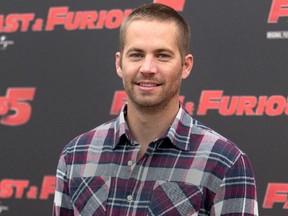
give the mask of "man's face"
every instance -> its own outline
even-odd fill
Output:
[[[193,61],[192,55],[187,55],[184,60],[181,57],[177,41],[177,25],[173,22],[146,21],[142,20],[140,21],[133,21],[128,27],[126,34],[124,49],[122,53],[116,53],[116,67],[118,75],[122,78],[123,82],[124,88],[128,96],[128,102],[139,107],[156,107],[154,108],[164,107],[172,103],[178,102],[181,80],[187,78],[192,67]]]

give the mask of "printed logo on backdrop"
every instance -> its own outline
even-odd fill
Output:
[[[281,205],[283,209],[288,209],[288,183],[269,183],[267,187],[266,192],[263,203],[263,208],[270,209],[274,208],[274,204],[279,204]]]
[[[4,179],[0,180],[0,198],[1,200],[14,198],[16,199],[20,199],[37,200],[35,199],[45,200],[49,199],[53,195],[55,191],[56,177],[47,175],[45,176],[44,176],[42,181],[41,186],[36,186],[38,185],[31,184],[30,180],[26,179]]]
[[[108,10],[101,9],[99,10],[73,10],[67,6],[62,6],[58,7],[49,7],[46,18],[38,17],[36,13],[20,13],[0,14],[0,33],[28,32],[29,31],[37,32],[46,31],[53,31],[57,29],[63,29],[67,31],[84,30],[111,29],[115,29],[120,27],[122,20],[132,12],[132,8],[124,9],[115,8]],[[183,10],[185,4],[185,0],[180,0],[176,1],[172,0],[154,0],[153,3],[160,3],[165,4],[174,8],[179,11]]]
[[[183,11],[185,4],[186,0],[176,0],[178,1],[172,0],[154,0],[154,3],[158,3],[166,5],[171,7],[178,11]]]
[[[0,36],[0,50],[6,50],[8,46],[13,45],[14,45],[14,41],[13,40],[9,40],[5,35],[1,35],[3,36]]]
[[[30,119],[32,112],[32,108],[30,102],[33,101],[36,90],[36,88],[32,87],[30,88],[8,88],[5,96],[0,96],[0,124],[8,126],[18,126],[26,124]]]
[[[68,31],[79,30],[83,30],[104,29],[102,28],[110,29],[114,29],[119,27],[122,19],[131,13],[132,9],[120,10],[122,9],[100,10],[87,10],[75,11],[71,10],[68,6],[64,6],[60,7],[50,7],[46,18],[37,17],[36,13],[13,13],[5,15],[0,14],[0,32],[8,33],[33,31],[34,32],[49,31],[53,31],[57,28],[63,29]]]
[[[280,30],[278,30],[268,31],[266,35],[267,39],[288,39],[288,0],[272,0],[270,11],[267,22],[274,27],[274,26]],[[286,26],[283,28],[287,28],[287,30],[283,29],[282,25]]]
[[[202,90],[199,101],[197,107],[194,102],[190,101],[185,101],[185,96],[180,96],[179,100],[183,105],[190,115],[204,116],[211,112],[217,113],[222,116],[264,116],[264,115],[273,117],[283,115],[288,115],[288,97],[280,95],[273,95],[269,96],[265,95],[258,96],[250,95],[245,95],[241,96],[237,95],[225,95],[223,90]],[[122,107],[127,101],[127,96],[125,91],[115,91],[110,111],[110,115],[118,115]]]
[[[54,192],[55,194],[56,182],[56,177],[54,176],[53,176],[48,175],[44,176],[42,181],[41,186],[39,186],[31,184],[30,180],[26,179],[1,179],[0,182],[0,200],[11,199],[23,200],[24,199],[32,201],[35,200],[41,200],[45,201],[49,199],[49,198],[53,198]],[[0,216],[3,215],[10,215],[9,212],[9,206],[5,205],[4,203],[0,201]]]

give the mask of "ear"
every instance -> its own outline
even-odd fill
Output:
[[[122,78],[122,73],[121,58],[121,53],[119,52],[118,51],[115,55],[115,61],[116,71],[119,77]]]
[[[192,54],[189,54],[185,56],[183,67],[182,74],[182,79],[186,79],[189,76],[193,66],[194,59]]]

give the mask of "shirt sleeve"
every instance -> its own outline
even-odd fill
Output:
[[[211,216],[244,216],[258,216],[258,207],[257,200],[256,187],[255,180],[251,165],[247,156],[245,155],[240,155],[234,164],[228,170],[220,186],[219,190],[216,194],[214,198],[214,203],[211,209]]]
[[[56,180],[56,188],[54,198],[53,209],[52,216],[72,216],[74,215],[73,210],[73,208],[70,195],[69,194],[69,190],[67,174],[67,168],[64,155],[63,152],[59,160],[59,162],[57,167]]]

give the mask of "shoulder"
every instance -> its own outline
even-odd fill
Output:
[[[238,159],[240,157],[245,154],[234,142],[217,132],[201,123],[197,122],[197,123],[192,131],[191,137],[195,131],[197,131],[196,133],[201,137],[198,150],[207,152],[211,158],[214,158],[221,161],[221,162],[226,163],[227,166],[232,166]]]
[[[212,160],[214,159],[223,162],[229,161],[230,166],[243,154],[244,154],[236,144],[219,133],[207,126],[201,122],[195,119],[182,107],[175,120],[172,127],[175,130],[170,130],[168,135],[170,139],[175,145],[181,149],[191,151],[197,154],[205,155],[205,157]]]
[[[198,131],[197,136],[201,136],[199,143],[195,152],[197,162],[202,164],[200,166],[203,173],[210,178],[216,180],[214,181],[219,183],[215,185],[221,184],[222,180],[229,176],[233,178],[240,175],[249,175],[244,172],[251,172],[252,169],[248,157],[235,143],[213,130],[203,125],[198,125],[197,128]],[[210,181],[205,182],[210,184]],[[209,188],[211,186],[205,185]],[[212,189],[216,191],[216,188]]]

